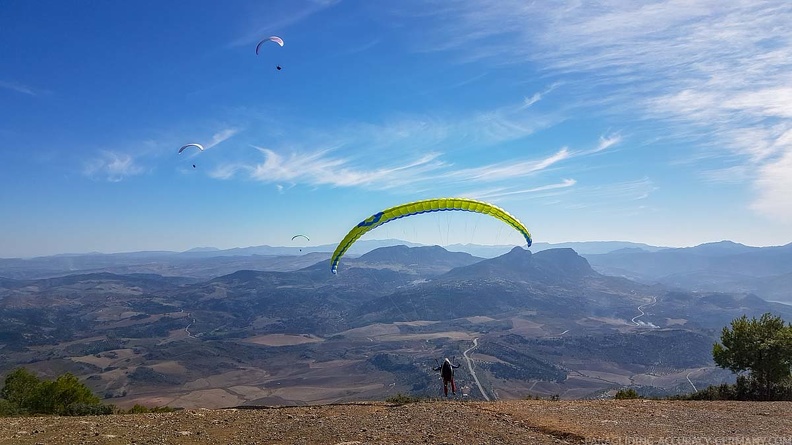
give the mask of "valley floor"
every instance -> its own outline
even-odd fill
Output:
[[[419,443],[476,444],[756,444],[770,445],[792,444],[792,402],[697,402],[641,400],[561,401],[520,400],[488,402],[435,401],[398,405],[380,402],[292,407],[265,407],[253,409],[185,410],[171,413],[80,417],[33,417],[7,418],[0,420],[0,444],[26,445],[105,444],[110,445],[175,444],[415,444]]]

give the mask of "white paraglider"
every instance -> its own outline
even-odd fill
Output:
[[[181,147],[178,152],[180,154],[186,149],[190,147],[197,147],[200,151],[204,151],[204,147],[203,146],[199,144],[191,143],[192,144],[188,144]]]
[[[260,41],[257,45],[255,50],[257,55],[259,54],[259,51],[262,45],[263,44],[270,41],[277,43],[278,45],[282,47],[284,46],[284,42],[280,37],[276,36],[271,36],[267,38]]]

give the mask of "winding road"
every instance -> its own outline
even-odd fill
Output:
[[[467,354],[478,346],[478,338],[473,338],[473,346],[464,351],[463,354],[464,357],[467,362],[468,368],[479,390],[486,401],[490,401],[490,399],[484,390],[473,368],[473,360]]]
[[[184,329],[187,334],[189,338],[197,338],[190,333],[189,329],[196,321],[196,319],[194,317],[192,320]],[[188,313],[187,317],[189,318],[191,315],[191,313]]]
[[[636,326],[640,326],[640,324],[635,320],[645,315],[643,308],[656,304],[656,297],[652,295],[652,302],[641,305],[637,308],[640,313],[641,314],[636,316],[631,319],[631,320]]]

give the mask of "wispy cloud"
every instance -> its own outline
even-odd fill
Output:
[[[753,209],[768,217],[792,224],[792,200],[790,196],[792,192],[792,149],[788,151],[776,161],[764,165],[758,179],[755,183],[757,189],[758,197],[752,206]]]
[[[536,93],[530,97],[526,97],[524,100],[523,107],[527,108],[531,106],[541,100],[542,96],[540,93]]]
[[[535,113],[530,111],[529,107],[522,105],[517,106],[508,105],[480,113],[474,116],[459,120],[452,127],[460,133],[469,134],[469,140],[478,144],[485,144],[492,145],[521,139],[531,135],[540,130],[548,128],[562,122],[564,118],[560,114],[548,113]]]
[[[785,0],[658,0],[635,2],[629,0],[573,1],[551,5],[539,2],[527,3],[520,0],[460,0],[447,2],[447,7],[439,9],[443,22],[436,35],[423,39],[424,46],[439,51],[462,49],[473,58],[535,63],[556,76],[570,75],[568,81],[573,84],[577,74],[585,72],[586,84],[574,84],[581,100],[606,102],[613,112],[631,113],[637,117],[664,121],[669,131],[690,136],[691,142],[710,152],[709,156],[693,156],[711,161],[714,156],[742,158],[756,173],[753,180],[757,198],[752,208],[769,215],[779,215],[768,211],[770,203],[781,203],[788,195],[788,190],[770,184],[781,184],[784,177],[792,177],[792,164],[785,161],[792,146],[789,135],[792,127],[792,3]],[[530,96],[526,103],[536,103]]]
[[[612,134],[600,136],[599,142],[597,146],[592,152],[600,152],[620,143],[622,140],[622,136],[617,133]]]
[[[446,178],[456,179],[464,181],[502,181],[520,177],[524,177],[546,169],[555,164],[570,157],[570,153],[568,148],[564,147],[554,154],[543,159],[527,161],[509,161],[472,168],[463,169],[447,174]]]
[[[524,98],[523,103],[520,109],[525,109],[531,106],[540,101],[543,97],[551,92],[558,87],[559,83],[554,83],[544,91],[535,93],[532,96]]]
[[[228,180],[234,178],[238,173],[247,169],[243,164],[229,164],[225,163],[214,167],[208,174],[210,178],[221,180]]]
[[[277,184],[287,183],[313,186],[326,185],[337,187],[356,187],[374,190],[430,188],[449,187],[456,188],[460,185],[512,182],[516,179],[533,176],[570,157],[569,149],[563,148],[549,156],[536,160],[519,160],[496,163],[470,168],[460,168],[441,159],[441,153],[433,152],[405,159],[395,163],[390,159],[372,163],[370,159],[362,159],[339,156],[335,150],[319,150],[307,152],[294,152],[282,153],[268,148],[256,147],[263,156],[265,161],[251,164],[243,163],[228,163],[215,167],[208,175],[216,179],[230,179],[241,175],[256,181]],[[565,187],[574,184],[574,180],[566,180]]]
[[[701,172],[706,181],[714,183],[722,183],[741,184],[750,182],[753,176],[749,167],[745,165],[739,165],[724,168],[705,170]]]
[[[20,93],[32,96],[37,96],[41,92],[31,87],[17,82],[13,82],[0,80],[0,88],[11,90]]]
[[[220,131],[214,134],[211,139],[211,142],[204,147],[207,149],[211,148],[229,139],[238,133],[239,133],[240,129],[238,128],[228,128]]]
[[[143,173],[143,168],[136,164],[135,160],[132,156],[123,153],[108,151],[103,151],[100,156],[86,163],[82,174],[95,179],[105,180],[111,182],[119,182],[131,176],[137,175]]]
[[[581,208],[599,206],[608,203],[608,207],[617,206],[633,206],[635,201],[641,201],[646,199],[659,188],[647,177],[642,178],[635,180],[593,185],[578,186],[575,190],[574,199],[568,200],[567,205],[571,208]]]
[[[494,199],[509,196],[532,194],[568,188],[573,186],[578,182],[573,179],[564,179],[561,183],[550,184],[529,188],[516,189],[512,188],[496,188],[484,190],[473,191],[466,193],[466,195],[477,199]]]
[[[478,111],[404,115],[400,114],[389,116],[378,122],[353,122],[333,123],[330,128],[325,121],[319,126],[304,122],[290,125],[287,118],[278,122],[279,133],[265,135],[270,140],[276,138],[279,142],[271,147],[285,147],[293,151],[312,152],[318,149],[336,149],[344,146],[346,151],[378,160],[382,158],[392,158],[394,152],[413,154],[438,151],[449,152],[480,152],[500,143],[516,141],[528,137],[537,131],[551,127],[564,120],[561,115],[552,113],[539,113],[529,109],[523,109],[520,99],[506,104]],[[257,126],[248,124],[249,129]]]
[[[525,105],[525,98],[493,107],[460,113],[453,112],[417,115],[395,116],[382,123],[357,123],[333,129],[331,139],[342,139],[346,142],[354,141],[362,142],[373,150],[375,146],[378,150],[385,146],[426,148],[435,145],[453,145],[455,150],[466,148],[480,150],[492,145],[521,139],[562,122],[564,118],[559,112],[538,112]],[[452,89],[484,78],[487,74],[482,74],[453,85],[448,85],[443,89]],[[544,90],[534,94],[539,96],[538,100],[557,88],[559,84],[552,84]]]
[[[364,167],[347,158],[332,155],[331,151],[325,150],[306,153],[291,153],[285,156],[270,149],[257,147],[264,157],[264,161],[253,165],[235,164],[221,166],[212,171],[211,176],[220,179],[229,179],[241,172],[246,173],[250,179],[272,184],[291,183],[315,186],[326,185],[337,187],[360,187],[384,190],[420,182],[445,165],[439,158],[439,153],[430,153],[418,158],[404,162],[377,167]]]
[[[230,47],[235,47],[247,45],[260,41],[263,38],[275,33],[279,33],[284,29],[296,24],[321,11],[340,3],[340,0],[310,0],[306,1],[292,1],[284,3],[289,4],[290,8],[274,8],[268,4],[263,4],[259,6],[265,10],[259,14],[254,14],[255,17],[268,17],[269,21],[265,23],[258,23],[250,28],[252,29],[243,36],[238,38],[229,44]]]
[[[334,130],[334,134],[343,135],[345,141],[354,141],[368,147],[369,151],[379,150],[385,147],[399,147],[430,148],[437,145],[455,145],[455,150],[466,149],[478,150],[504,142],[519,140],[560,122],[563,117],[550,113],[537,113],[524,108],[519,104],[511,103],[502,106],[455,116],[448,115],[442,116],[434,115],[399,117],[382,124],[370,124],[360,123]]]

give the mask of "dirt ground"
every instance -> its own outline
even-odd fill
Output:
[[[84,417],[21,417],[0,419],[0,444],[84,445],[93,444],[121,445],[166,444],[321,444],[342,445],[365,444],[703,444],[792,444],[792,402],[697,402],[632,400],[626,401],[545,401],[521,400],[489,402],[436,401],[397,405],[382,402],[294,407],[266,407],[251,409],[184,410],[170,413]]]

